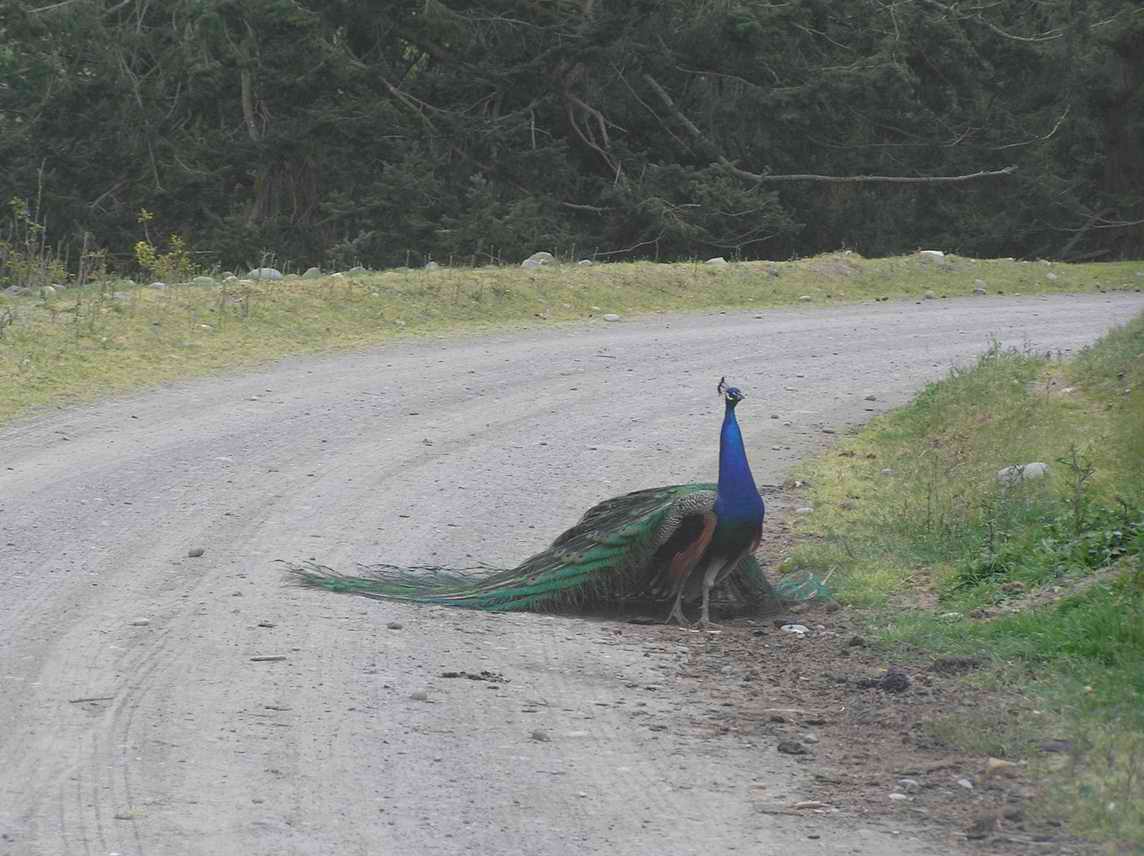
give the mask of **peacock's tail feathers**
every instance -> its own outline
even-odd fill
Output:
[[[287,570],[299,585],[378,599],[495,611],[562,609],[585,606],[617,596],[613,586],[599,575],[599,563],[587,563],[583,566],[560,568],[542,574],[523,574],[517,569],[502,570],[477,576],[467,570],[423,566],[403,567],[383,564],[359,566],[360,575],[348,575],[310,561],[298,565],[286,563]]]
[[[748,606],[757,608],[777,604],[776,592],[767,579],[757,559],[751,554],[742,559],[725,580],[725,585],[738,601]]]
[[[299,584],[384,599],[498,611],[564,609],[594,605],[648,594],[657,571],[651,559],[663,539],[666,518],[679,501],[714,492],[714,484],[689,484],[647,489],[603,501],[587,511],[577,524],[559,536],[550,546],[511,569],[497,569],[482,565],[473,568],[403,567],[385,564],[362,567],[361,576],[349,576],[313,563],[287,566]],[[752,558],[753,570],[744,573],[755,581],[742,583],[752,591],[767,583]]]

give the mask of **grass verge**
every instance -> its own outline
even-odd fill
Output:
[[[153,289],[116,280],[34,296],[0,296],[0,423],[43,404],[72,401],[292,354],[369,346],[402,334],[493,325],[583,319],[611,312],[624,314],[726,307],[773,307],[805,302],[812,304],[968,295],[981,279],[990,295],[1139,288],[1136,263],[1053,265],[924,255],[873,260],[846,253],[787,263],[752,262],[724,265],[639,263],[548,267],[532,270],[496,268],[401,271],[257,283],[245,281]]]
[[[828,576],[841,602],[866,607],[879,636],[892,649],[981,657],[991,665],[967,681],[997,689],[1009,708],[934,722],[933,736],[961,750],[1024,760],[1046,787],[1041,810],[1068,821],[1073,831],[1127,852],[1144,852],[1144,314],[1066,363],[994,347],[975,366],[930,385],[908,406],[879,418],[829,453],[802,468],[814,512],[800,521],[799,541],[783,567]],[[1035,462],[1049,465],[1044,476],[1031,469],[1002,476],[1003,468]]]

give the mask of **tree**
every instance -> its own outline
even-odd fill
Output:
[[[0,108],[0,193],[27,197],[43,172],[45,209],[59,239],[90,233],[121,254],[138,238],[137,211],[157,211],[159,232],[178,231],[209,264],[255,264],[268,255],[297,264],[361,262],[377,266],[445,259],[517,259],[541,247],[633,257],[680,258],[719,254],[784,257],[849,246],[872,255],[932,245],[969,254],[1104,257],[1140,254],[1144,244],[1144,11],[1126,0],[1006,0],[984,8],[934,0],[794,0],[781,4],[750,0],[403,0],[320,3],[297,0],[60,0],[32,8],[9,1],[2,21]]]

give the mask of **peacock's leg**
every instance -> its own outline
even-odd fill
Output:
[[[709,615],[710,592],[722,574],[723,570],[728,567],[731,563],[725,561],[721,562],[712,560],[707,566],[702,581],[702,594],[701,615],[698,623],[702,627],[714,626]]]
[[[680,585],[672,608],[665,622],[667,624],[676,623],[682,626],[689,626],[690,624],[683,612],[682,607],[682,603],[684,586]]]

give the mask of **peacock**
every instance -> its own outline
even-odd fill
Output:
[[[499,570],[484,566],[460,571],[430,567],[368,566],[368,576],[348,576],[316,563],[287,566],[297,584],[380,599],[444,605],[492,611],[562,609],[603,605],[629,599],[671,601],[667,623],[689,624],[682,606],[700,600],[699,625],[710,625],[711,590],[724,581],[741,599],[760,604],[773,594],[754,555],[761,538],[765,506],[750,469],[735,408],[746,396],[722,377],[716,389],[724,402],[717,484],[695,483],[644,489],[599,502],[546,549],[513,568]],[[486,572],[475,578],[473,569]]]

